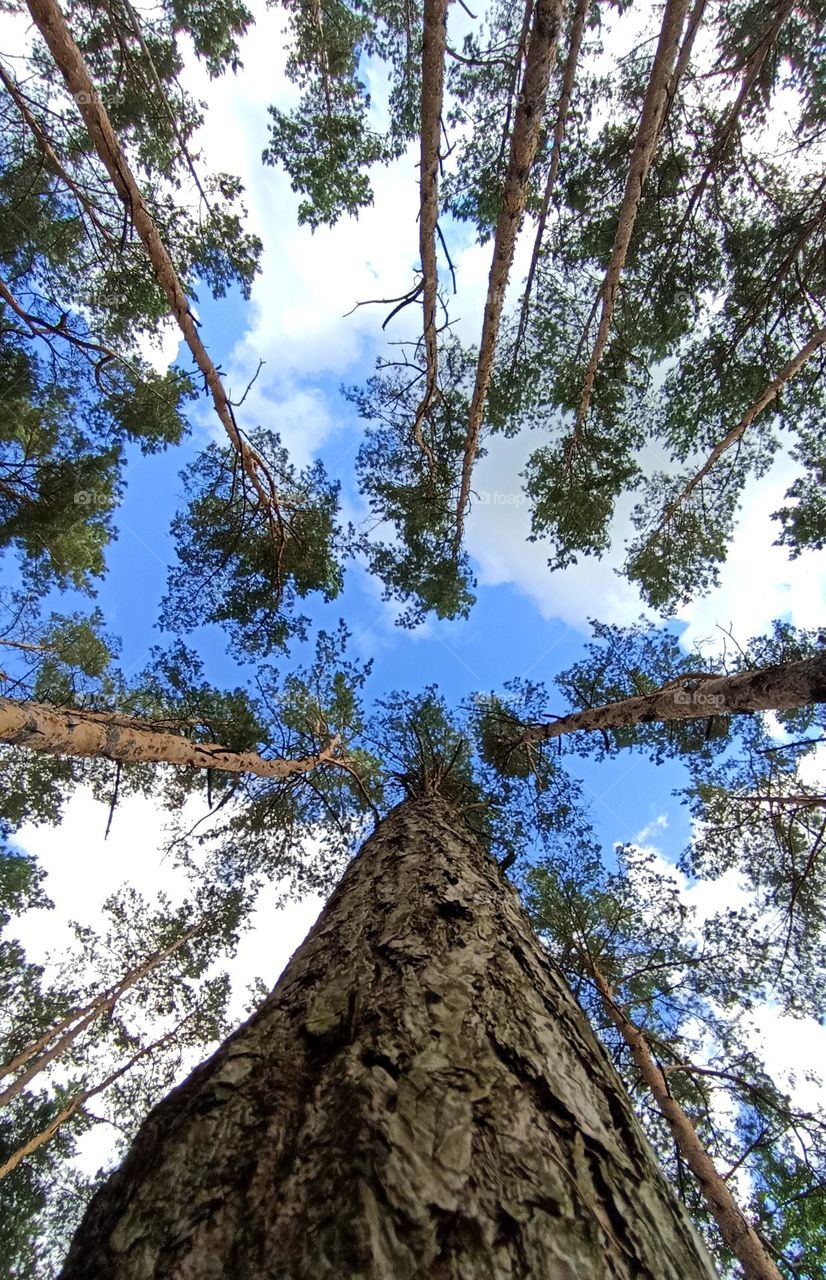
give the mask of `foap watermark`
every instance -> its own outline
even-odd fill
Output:
[[[107,493],[102,490],[91,487],[89,488],[76,490],[73,496],[73,501],[74,505],[91,509],[107,506]]]
[[[505,506],[519,507],[525,504],[528,500],[525,493],[494,490],[478,490],[478,497],[480,505]]]
[[[673,700],[678,705],[685,706],[706,707],[710,709],[717,709],[722,707],[726,701],[723,694],[717,694],[703,691],[702,687],[697,688],[686,685],[674,691]]]

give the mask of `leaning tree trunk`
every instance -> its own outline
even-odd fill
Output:
[[[348,869],[320,919],[259,1011],[149,1115],[124,1163],[92,1201],[67,1259],[62,1279],[289,1280],[436,1280],[709,1280],[715,1273],[691,1225],[654,1162],[622,1086],[572,996],[536,939],[514,891],[445,802],[433,795],[404,802],[383,821]]]

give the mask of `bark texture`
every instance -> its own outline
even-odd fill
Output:
[[[781,1274],[737,1203],[702,1143],[691,1121],[679,1103],[671,1095],[666,1078],[654,1060],[644,1035],[629,1019],[614,997],[613,991],[596,964],[591,960],[592,972],[606,1012],[629,1047],[634,1061],[660,1112],[668,1124],[677,1147],[696,1180],[725,1243],[742,1266],[745,1280],[782,1280]]]
[[[635,724],[703,718],[716,715],[745,714],[766,710],[783,711],[826,701],[826,650],[812,658],[767,667],[734,675],[697,675],[678,678],[655,692],[575,712],[551,722],[530,726],[513,745],[548,740],[570,732],[619,728]]]
[[[458,554],[463,538],[465,514],[470,495],[472,474],[492,372],[505,296],[517,237],[524,212],[530,175],[538,146],[549,80],[556,58],[564,5],[563,0],[537,0],[527,54],[527,60],[514,123],[502,201],[497,220],[474,389],[469,411],[456,516],[454,553]]]
[[[123,1165],[92,1201],[67,1259],[62,1280],[219,1280],[422,1280],[711,1280],[715,1272],[686,1216],[654,1163],[622,1086],[572,996],[535,937],[522,907],[494,861],[469,838],[448,806],[433,796],[404,802],[382,822],[345,874],[318,922],[259,1011],[150,1115]]]
[[[244,773],[270,778],[285,778],[334,761],[339,739],[335,738],[317,755],[292,760],[266,758],[252,751],[234,752],[216,743],[196,742],[175,732],[165,732],[152,724],[110,712],[57,707],[48,704],[0,697],[0,741],[40,752],[79,757],[101,757],[124,763],[165,763],[185,767]]]

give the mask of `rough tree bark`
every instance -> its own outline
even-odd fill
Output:
[[[826,650],[811,658],[743,672],[732,676],[708,674],[679,677],[652,693],[574,712],[550,722],[533,725],[513,736],[513,746],[552,739],[571,732],[612,729],[658,721],[663,722],[770,710],[784,711],[826,701]]]
[[[62,1280],[216,1279],[339,1280],[505,1280],[710,1280],[715,1273],[694,1230],[655,1164],[618,1078],[575,1001],[538,942],[513,889],[444,800],[432,794],[405,801],[381,823],[347,871],[313,930],[257,1013],[148,1116],[127,1159],[93,1199],[66,1261]]]
[[[299,759],[266,758],[253,751],[234,752],[219,744],[193,741],[177,732],[165,732],[175,723],[143,721],[113,712],[60,707],[32,701],[19,701],[0,696],[0,741],[36,751],[68,756],[104,758],[125,763],[166,763],[178,766],[251,774],[269,778],[284,778],[297,773],[307,773],[321,765],[335,763],[339,740],[336,736],[318,754]]]

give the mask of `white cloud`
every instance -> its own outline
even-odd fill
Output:
[[[767,475],[749,487],[744,510],[720,576],[720,585],[706,597],[682,609],[678,616],[689,624],[682,642],[689,648],[697,641],[708,640],[721,646],[725,637],[719,628],[730,629],[741,645],[753,636],[766,632],[774,619],[786,618],[799,627],[815,627],[822,623],[826,601],[826,561],[820,553],[806,552],[795,560],[789,560],[787,548],[774,545],[780,527],[770,516],[783,504],[785,492],[798,471],[786,455],[778,458]]]
[[[530,533],[530,507],[524,495],[520,475],[532,453],[540,443],[538,435],[525,431],[510,440],[498,435],[486,440],[487,454],[477,462],[474,475],[474,502],[467,523],[467,547],[476,561],[480,585],[512,584],[533,601],[544,619],[558,619],[582,631],[588,631],[587,618],[597,616],[603,621],[630,625],[646,610],[636,587],[614,573],[617,557],[585,557],[568,569],[552,574],[548,566],[548,543],[526,541]],[[633,501],[630,497],[622,502],[624,512],[630,511]]]
[[[125,797],[115,812],[109,838],[104,839],[109,807],[95,799],[87,788],[79,788],[67,803],[60,827],[24,825],[14,837],[16,843],[46,871],[45,891],[55,904],[54,910],[29,911],[13,921],[12,931],[25,947],[30,959],[42,962],[64,950],[72,939],[70,920],[98,927],[104,901],[128,879],[151,902],[162,891],[174,902],[181,902],[193,889],[185,874],[163,853],[165,817],[153,800],[140,796]],[[253,915],[252,926],[243,936],[237,955],[229,964],[237,997],[232,1012],[240,1016],[246,986],[259,976],[272,985],[319,912],[323,900],[311,894],[300,902],[276,907],[277,884],[264,891]]]

